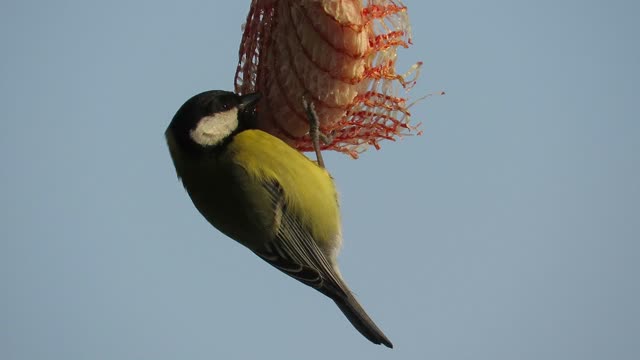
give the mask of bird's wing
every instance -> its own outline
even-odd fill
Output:
[[[375,344],[383,344],[388,347],[394,347],[389,340],[373,321],[351,293],[322,250],[316,243],[309,228],[288,208],[286,196],[282,187],[277,180],[273,179],[255,181],[243,170],[235,173],[244,179],[238,178],[251,188],[244,199],[248,205],[263,205],[266,201],[271,207],[270,216],[266,219],[262,218],[257,226],[263,226],[268,222],[275,229],[269,239],[258,249],[251,249],[259,256],[270,264],[286,274],[319,291],[332,299],[357,330]],[[264,217],[264,214],[254,214],[258,217]]]
[[[236,188],[230,190],[241,192],[237,197],[243,199],[245,209],[264,209],[246,217],[255,221],[254,225],[267,231],[258,232],[271,234],[267,239],[263,239],[260,246],[250,247],[259,256],[273,266],[290,276],[312,287],[336,300],[346,297],[349,290],[336,272],[325,254],[315,241],[308,226],[304,225],[288,206],[287,199],[283,188],[275,178],[259,178],[251,176],[242,166],[235,164],[232,170],[236,181],[243,184],[242,189]]]
[[[276,229],[275,235],[262,251],[256,252],[261,258],[288,275],[304,283],[333,298],[347,296],[348,290],[323,252],[316,243],[310,232],[288,208],[283,189],[277,181],[271,180],[260,184],[269,195],[273,207]]]

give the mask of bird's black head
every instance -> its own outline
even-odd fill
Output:
[[[257,93],[245,95],[238,95],[232,92],[217,90],[212,90],[201,93],[192,97],[182,105],[173,118],[166,132],[167,137],[171,136],[177,145],[181,147],[183,151],[200,153],[204,150],[218,148],[231,138],[235,134],[243,130],[255,127],[255,107],[260,97]]]

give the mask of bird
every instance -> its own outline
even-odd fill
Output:
[[[256,120],[260,93],[240,94],[222,90],[209,90],[191,97],[179,108],[165,132],[168,148],[177,174],[197,210],[211,225],[230,238],[240,243],[272,266],[332,299],[355,328],[371,342],[393,348],[391,342],[363,309],[345,282],[338,267],[337,258],[342,242],[341,223],[337,191],[333,179],[327,170],[280,139],[256,127]]]

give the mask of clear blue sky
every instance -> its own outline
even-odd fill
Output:
[[[250,1],[9,1],[0,3],[0,277],[0,358],[8,360],[155,359],[533,359],[640,359],[640,125],[638,116],[640,7],[636,1],[407,1],[413,21],[415,47],[400,53],[403,66],[423,59],[423,74],[413,96],[445,90],[448,95],[430,98],[413,108],[415,119],[424,122],[425,135],[384,144],[382,151],[370,151],[357,161],[335,154],[326,157],[342,195],[345,243],[341,259],[343,273],[369,312],[396,345],[394,351],[372,345],[357,333],[328,299],[276,271],[208,225],[196,212],[175,176],[162,133],[179,106],[190,96],[205,89],[231,89],[241,29]]]

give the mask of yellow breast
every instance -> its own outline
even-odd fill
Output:
[[[260,130],[248,130],[242,132],[234,137],[227,150],[232,161],[242,165],[255,180],[268,178],[275,180],[280,183],[285,192],[287,208],[299,218],[302,224],[308,227],[320,247],[332,254],[340,247],[341,237],[339,209],[336,189],[332,179],[327,171],[279,139]]]

